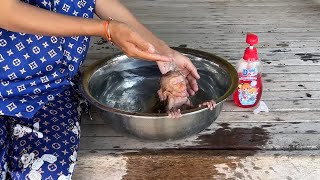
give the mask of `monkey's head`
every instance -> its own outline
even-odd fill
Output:
[[[185,92],[187,95],[187,86],[185,78],[177,71],[169,71],[169,72],[162,76],[160,80],[160,89],[158,92],[159,96],[162,101],[167,99],[168,95],[172,95]]]

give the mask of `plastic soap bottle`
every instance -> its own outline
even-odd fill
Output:
[[[246,41],[250,46],[246,48],[243,57],[239,62],[237,66],[237,70],[239,78],[239,82],[238,87],[236,91],[233,95],[234,101],[237,106],[245,108],[255,107],[259,102],[261,98],[262,92],[262,87],[261,70],[262,66],[261,62],[258,58],[258,54],[257,49],[253,46],[258,43],[258,36],[249,32],[247,35]]]

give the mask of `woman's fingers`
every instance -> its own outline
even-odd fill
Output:
[[[131,55],[133,57],[140,58],[149,61],[163,61],[168,62],[166,61],[171,61],[173,60],[169,57],[163,55],[157,54],[154,46],[143,39],[139,34],[135,32],[131,32],[129,35],[128,43],[128,49],[129,55]]]
[[[188,75],[187,76],[188,84],[190,88],[188,88],[188,92],[192,97],[195,93],[196,92],[197,92],[199,88],[196,80],[195,77],[194,77],[190,74]]]
[[[200,76],[196,68],[193,64],[189,58],[176,51],[173,50],[173,56],[174,60],[177,65],[179,69],[181,69],[187,80],[189,84],[188,88],[188,92],[190,95],[194,95],[198,90],[198,85],[196,81],[196,80],[200,78]]]
[[[197,69],[190,60],[190,59],[185,56],[184,56],[180,54],[180,56],[182,56],[184,63],[184,68],[186,68],[192,76],[196,79],[200,79],[200,75],[198,73]]]
[[[155,48],[153,45],[143,39],[139,34],[135,32],[131,32],[129,35],[130,39],[129,37],[128,43],[129,42],[133,44],[139,49],[143,51],[151,53],[151,54],[156,53]]]
[[[152,47],[148,48],[148,50],[144,51],[140,49],[140,48],[136,46],[137,45],[129,42],[128,43],[125,49],[123,49],[125,52],[129,57],[137,58],[149,61],[163,61],[167,62],[173,60],[169,57],[165,56],[154,53],[150,53],[149,51],[152,51]]]
[[[138,33],[133,30],[127,25],[123,23],[113,20],[115,21],[111,21],[109,25],[111,30],[111,36],[114,43],[120,48],[124,51],[124,53],[131,57],[137,58],[150,61],[163,61],[165,62],[172,61],[172,58],[162,55],[158,54],[154,46],[141,37]]]

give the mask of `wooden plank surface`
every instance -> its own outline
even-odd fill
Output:
[[[319,122],[314,123],[286,122],[270,122],[266,123],[252,122],[232,122],[228,123],[214,123],[204,131],[198,134],[188,138],[174,141],[157,142],[142,140],[126,137],[114,132],[108,125],[88,125],[86,130],[82,137],[83,142],[90,142],[88,143],[82,143],[81,146],[82,150],[130,150],[153,149],[166,149],[170,148],[177,149],[187,149],[200,150],[204,149],[213,150],[228,150],[232,149],[237,150],[320,150],[320,136],[319,132],[320,126]]]
[[[171,180],[182,179],[186,180],[205,179],[223,180],[228,179],[269,180],[281,179],[294,180],[292,179],[314,180],[319,178],[320,170],[318,167],[320,160],[319,151],[269,151],[265,152],[243,151],[207,151],[154,151],[134,153],[129,153],[115,154],[118,152],[100,151],[81,151],[79,155],[81,160],[77,163],[77,168],[82,170],[74,174],[74,179],[88,180],[97,179],[117,180],[120,179],[127,180],[148,179]]]
[[[182,140],[163,142],[149,142],[124,136],[114,131],[110,126],[107,120],[102,117],[97,109],[92,108],[93,122],[84,117],[82,124],[82,135],[79,156],[79,160],[74,179],[175,179],[179,178],[188,179],[318,179],[320,172],[317,167],[319,166],[320,134],[320,38],[319,34],[320,20],[320,0],[309,1],[299,0],[256,0],[252,1],[242,0],[235,1],[223,0],[143,0],[137,1],[123,0],[122,2],[138,17],[140,21],[171,46],[181,46],[213,53],[219,56],[227,58],[231,64],[235,65],[242,56],[245,46],[245,32],[253,32],[259,35],[258,51],[263,63],[263,82],[264,88],[262,100],[271,108],[269,113],[252,114],[253,109],[242,109],[235,106],[231,97],[225,102],[222,112],[216,121],[204,131],[196,135]],[[99,38],[91,38],[92,43],[82,69],[93,63],[120,51],[115,47],[110,46]]]

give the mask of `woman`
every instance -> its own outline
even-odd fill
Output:
[[[26,0],[22,1],[16,0],[0,0],[0,119],[0,144],[1,172],[0,178],[5,179],[11,178],[16,179],[70,179],[75,165],[79,140],[79,103],[74,80],[80,65],[85,58],[89,45],[89,36],[99,36],[107,39],[115,44],[129,56],[156,62],[161,72],[166,74],[169,64],[174,61],[188,79],[188,91],[191,96],[198,90],[196,79],[200,78],[196,69],[188,58],[171,49],[142,25],[123,5],[116,0]],[[92,19],[95,12],[100,19]],[[109,20],[110,16],[115,20]]]

